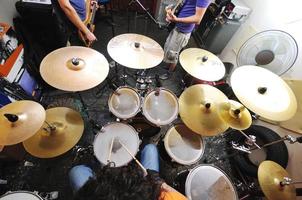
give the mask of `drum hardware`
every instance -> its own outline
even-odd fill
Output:
[[[27,161],[24,162],[24,167],[34,167],[35,166],[34,163]]]
[[[59,195],[59,192],[58,191],[54,191],[52,192],[40,192],[37,194],[43,198],[43,200],[51,200],[58,199]]]
[[[48,127],[43,126],[38,130],[36,134],[31,137],[23,142],[23,146],[28,153],[39,158],[52,158],[60,155],[66,152],[72,148],[80,139],[83,133],[84,129],[84,121],[79,113],[69,108],[63,107],[57,107],[46,110],[46,126]]]
[[[283,167],[276,163],[272,161],[263,161],[260,165],[258,169],[258,180],[261,188],[263,192],[268,199],[281,200],[292,200],[296,199],[296,190],[294,185],[302,183],[301,181],[292,181],[287,172]]]
[[[235,69],[231,76],[231,85],[234,92],[236,96],[240,101],[244,105],[250,110],[262,117],[275,121],[285,121],[293,117],[297,110],[297,101],[295,96],[293,92],[286,82],[272,72],[268,70],[261,67],[246,65],[248,66],[242,66]]]
[[[0,185],[4,185],[8,184],[8,181],[3,179],[0,179]]]

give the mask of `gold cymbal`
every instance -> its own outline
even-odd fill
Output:
[[[198,84],[189,87],[182,93],[179,99],[179,110],[180,116],[185,125],[193,131],[201,135],[206,136],[213,136],[223,132],[228,129],[228,125],[220,118],[218,113],[217,106],[218,103],[228,101],[228,98],[219,90],[209,85],[202,84]]]
[[[297,103],[296,98],[294,94],[290,88],[281,78],[270,71],[261,67],[247,65],[249,66],[245,66],[239,67],[232,73],[231,78],[231,85],[234,92],[238,99],[249,109],[259,115],[265,118],[276,121],[284,121],[289,119],[293,117],[296,112],[297,108]]]
[[[238,130],[244,130],[250,127],[252,123],[252,118],[250,112],[241,104],[235,101],[231,100],[227,101],[229,102],[224,102],[219,104],[219,114],[222,119],[232,128]]]
[[[69,108],[63,107],[57,107],[46,110],[46,122],[54,128],[52,130],[46,123],[35,135],[23,142],[23,144],[27,152],[34,156],[41,158],[50,158],[58,156],[66,152],[72,148],[80,139],[83,133],[84,129],[84,124],[81,114]]]
[[[185,70],[187,73],[200,80],[211,81],[215,81],[219,80],[224,77],[225,73],[225,67],[221,60],[216,56],[210,52],[202,49],[196,48],[188,48],[181,52],[179,60],[181,65]]]
[[[40,67],[40,72],[43,79],[50,85],[58,89],[66,91],[81,91],[89,89],[94,87],[101,83],[107,76],[109,72],[109,66],[108,62],[104,56],[100,53],[90,48],[75,46],[70,47],[66,47],[58,49],[48,54],[42,61]]]
[[[157,42],[150,38],[142,35],[136,34],[122,34],[115,37],[110,40],[107,46],[107,50],[112,59],[118,63],[126,67],[136,69],[146,69],[154,67],[160,64],[164,56],[164,52],[161,46]]]
[[[260,186],[262,190],[266,197],[270,200],[295,200],[296,198],[296,193],[295,188],[293,184],[281,186],[280,182],[284,180],[284,177],[289,177],[289,175],[285,169],[281,166],[273,161],[270,161],[266,160],[268,161],[263,161],[260,165],[258,169],[258,178]]]
[[[17,101],[4,106],[0,110],[0,128],[1,126],[0,135],[0,145],[11,145],[19,143],[27,139],[32,136],[40,129],[43,124],[45,120],[45,111],[43,107],[38,103],[33,101],[23,100],[21,101]]]

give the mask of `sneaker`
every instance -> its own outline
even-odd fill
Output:
[[[159,79],[164,80],[166,80],[170,78],[171,74],[170,72],[167,72],[159,76]]]

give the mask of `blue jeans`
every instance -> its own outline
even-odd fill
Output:
[[[72,189],[75,194],[89,179],[90,178],[95,178],[95,174],[93,173],[92,169],[84,165],[77,165],[72,168],[69,172],[69,181]],[[152,144],[147,144],[144,148],[141,153],[141,162],[143,166],[147,169],[150,169],[159,172],[159,158],[158,151],[156,145]]]

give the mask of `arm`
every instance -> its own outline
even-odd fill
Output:
[[[60,6],[66,15],[69,19],[81,32],[85,34],[86,38],[91,42],[95,40],[96,40],[96,38],[93,33],[90,32],[90,31],[81,20],[76,11],[72,6],[69,1],[70,0],[58,0]]]
[[[201,24],[199,23],[201,22],[203,15],[204,17],[205,12],[207,8],[200,7],[196,7],[196,10],[195,15],[189,16],[190,17],[179,18],[177,17],[170,11],[167,12],[167,20],[169,20],[171,22],[189,23]]]

